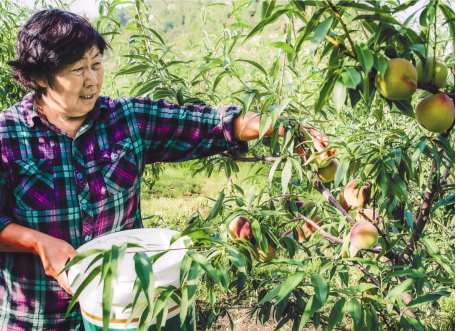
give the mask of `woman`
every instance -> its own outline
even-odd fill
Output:
[[[227,107],[220,110],[207,106],[191,106],[183,107],[160,100],[136,97],[117,99],[100,96],[104,74],[102,57],[108,45],[84,18],[68,12],[53,10],[38,12],[25,23],[17,38],[17,59],[10,62],[14,77],[21,84],[33,90],[19,103],[0,114],[0,146],[2,154],[0,175],[0,330],[82,330],[80,311],[76,306],[65,320],[64,315],[72,295],[66,274],[57,275],[69,259],[77,255],[76,248],[103,234],[143,227],[140,212],[140,184],[145,165],[154,162],[173,162],[189,160],[219,153],[230,148],[247,149],[245,141],[257,138],[260,119],[253,112],[240,117],[241,108],[236,106]]]

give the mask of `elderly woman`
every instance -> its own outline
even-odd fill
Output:
[[[105,41],[83,17],[59,10],[37,12],[24,25],[17,38],[17,59],[10,62],[15,80],[34,91],[26,95],[21,102],[0,113],[0,146],[2,155],[0,175],[0,330],[82,330],[81,316],[76,306],[65,320],[64,317],[72,294],[65,273],[57,276],[68,260],[77,255],[76,248],[103,234],[143,227],[140,210],[140,185],[145,165],[155,162],[174,162],[194,159],[216,154],[231,148],[246,148],[245,141],[257,138],[260,118],[251,112],[239,117],[242,108],[235,106],[218,109],[207,106],[180,106],[166,101],[135,97],[116,99],[100,95],[103,83],[104,73],[102,58],[107,46]]]

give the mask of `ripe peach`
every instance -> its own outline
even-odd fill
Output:
[[[358,188],[355,188],[359,181],[356,179],[349,182],[345,188],[343,192],[344,192],[344,197],[348,204],[355,208],[363,207],[367,202],[369,198],[370,194],[370,187],[365,185]]]
[[[319,168],[317,173],[317,177],[320,182],[323,183],[328,183],[334,180],[338,165],[336,161],[332,160],[331,160],[328,166],[324,168]]]
[[[259,255],[259,258],[260,262],[267,262],[271,260],[275,257],[276,252],[276,248],[270,245],[268,245],[268,249],[267,253],[263,252],[259,246],[258,242],[257,244],[256,242],[255,247]]]
[[[361,220],[372,222],[374,219],[374,211],[371,209],[362,209],[358,211],[357,210],[356,221],[363,221]],[[375,220],[379,219],[378,218],[378,213],[376,212],[375,216]]]
[[[392,100],[403,100],[407,99],[413,95],[417,89],[418,73],[414,66],[406,60],[401,58],[395,58],[387,62],[387,68],[383,77],[382,77],[380,72],[377,73],[375,81],[375,85],[379,92],[386,98]]]
[[[442,93],[428,96],[421,100],[417,106],[416,111],[416,118],[418,123],[429,131],[439,133],[444,131],[451,127],[455,118],[455,111],[453,102],[450,97]]]
[[[344,196],[343,192],[342,190],[339,194],[339,202],[342,207],[347,211],[350,209],[351,209],[351,207],[346,200]]]
[[[426,61],[426,66],[427,67],[423,68],[423,63],[420,61],[417,62],[416,68],[418,75],[418,82],[421,84],[429,84],[433,85],[438,88],[443,87],[446,81],[448,74],[448,69],[446,63],[441,59],[433,56],[429,56]]]
[[[234,219],[233,219],[229,225],[228,232],[231,239],[242,238],[248,240],[250,240],[252,236],[252,231],[250,222],[247,218],[242,216],[239,216]]]
[[[325,134],[320,132],[316,129],[310,128],[309,130],[312,135],[313,139],[313,146],[316,152],[320,152],[324,149],[328,147],[329,139]],[[318,168],[322,168],[327,167],[332,159],[331,157],[335,155],[336,151],[335,149],[331,149],[317,156],[314,160],[318,167]]]
[[[350,237],[350,241],[352,245],[359,249],[369,249],[373,247],[377,244],[379,235],[377,229],[374,225],[367,221],[358,221],[353,227],[351,231]]]
[[[296,227],[296,230],[298,234],[298,242],[301,243],[305,242],[312,234],[311,230],[308,228],[306,224],[305,224],[300,227]]]
[[[311,220],[315,223],[320,226],[324,223],[322,219],[319,215],[317,215]],[[314,231],[318,230],[317,229],[317,228],[313,226],[313,225],[308,222],[305,223],[305,224],[309,230]]]

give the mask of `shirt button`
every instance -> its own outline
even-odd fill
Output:
[[[83,176],[82,173],[77,173],[77,175],[76,175],[78,179],[82,179]]]
[[[117,160],[119,157],[120,156],[116,153],[112,155],[112,158],[115,160]]]
[[[81,206],[81,207],[83,210],[87,209],[87,204],[85,203],[84,202]]]
[[[90,235],[86,235],[84,238],[84,239],[86,242],[91,240],[92,238],[92,236]]]

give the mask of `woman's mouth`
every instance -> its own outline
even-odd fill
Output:
[[[96,94],[86,94],[88,95],[83,95],[78,98],[80,98],[86,101],[92,101],[94,99],[95,95]]]

